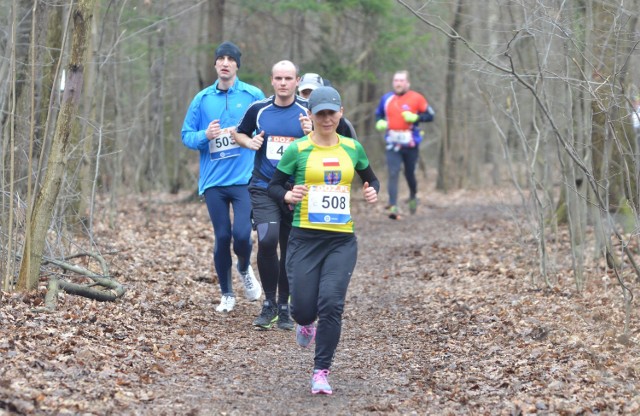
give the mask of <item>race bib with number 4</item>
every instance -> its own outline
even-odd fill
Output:
[[[271,161],[274,166],[281,160],[282,156],[287,148],[295,139],[294,137],[280,136],[270,136],[267,138],[266,157]]]

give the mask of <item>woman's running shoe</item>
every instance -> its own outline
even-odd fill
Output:
[[[315,323],[312,323],[308,325],[297,325],[296,330],[296,340],[298,345],[306,349],[315,339],[316,331]]]
[[[323,394],[332,395],[332,389],[328,382],[329,370],[325,369],[321,370],[314,370],[311,383],[311,394]]]

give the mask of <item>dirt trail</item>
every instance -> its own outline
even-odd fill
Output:
[[[2,308],[0,392],[0,408],[18,414],[134,414],[138,415],[353,414],[556,414],[635,413],[640,410],[638,372],[640,368],[636,331],[625,346],[618,341],[622,325],[618,288],[595,286],[594,291],[577,296],[568,277],[560,277],[555,290],[543,291],[531,283],[536,267],[534,247],[523,238],[511,218],[516,205],[502,193],[461,193],[445,196],[435,194],[424,200],[417,214],[396,222],[386,219],[381,205],[373,209],[356,200],[354,214],[359,242],[359,258],[347,299],[342,340],[336,355],[330,379],[335,395],[319,398],[308,393],[313,351],[298,348],[292,332],[254,330],[250,323],[261,307],[240,297],[234,313],[224,317],[213,310],[219,298],[217,285],[211,279],[212,234],[203,204],[159,204],[156,197],[120,204],[117,230],[97,225],[98,242],[106,250],[117,250],[115,276],[130,289],[123,300],[114,304],[100,304],[65,295],[56,314],[38,315],[29,311],[40,296],[5,295]],[[631,325],[638,325],[635,311]]]

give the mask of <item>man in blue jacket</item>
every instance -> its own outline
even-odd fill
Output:
[[[200,152],[199,194],[204,196],[214,231],[215,242],[213,253],[214,266],[218,277],[221,293],[221,301],[216,310],[220,312],[232,312],[236,302],[232,286],[232,267],[231,244],[238,259],[236,267],[243,281],[247,298],[251,301],[259,300],[262,290],[250,264],[252,248],[251,205],[248,187],[253,167],[254,151],[238,146],[235,140],[235,127],[251,104],[266,97],[260,89],[238,79],[237,72],[241,64],[241,53],[238,47],[230,42],[222,42],[215,51],[215,66],[218,79],[210,86],[199,92],[192,101],[187,112],[182,129],[182,140],[185,146]],[[231,223],[230,206],[233,206],[233,224]]]

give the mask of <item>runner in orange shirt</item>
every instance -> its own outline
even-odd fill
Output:
[[[415,214],[417,207],[417,182],[415,174],[415,169],[419,155],[419,146],[422,140],[419,128],[419,122],[429,122],[433,120],[435,113],[424,96],[417,92],[410,89],[409,71],[399,71],[394,74],[392,86],[393,90],[383,95],[376,111],[376,130],[385,131],[386,155],[388,170],[389,218],[394,219],[399,219],[399,211],[397,206],[398,180],[401,167],[404,163],[404,173],[410,191],[409,204],[410,213]]]

